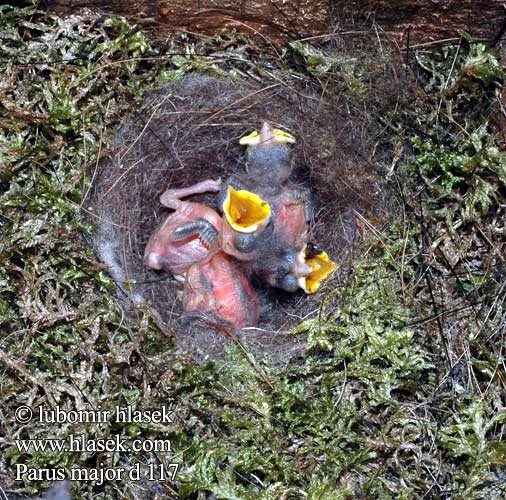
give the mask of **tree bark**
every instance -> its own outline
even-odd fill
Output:
[[[400,46],[423,44],[458,37],[458,30],[465,30],[476,38],[494,45],[502,33],[506,15],[506,10],[502,0],[287,0],[150,0],[142,1],[112,0],[46,0],[46,7],[63,13],[74,12],[79,7],[93,7],[125,15],[151,19],[162,33],[184,31],[208,35],[223,31],[263,37],[272,42],[285,42],[290,39],[317,36],[334,31],[376,22],[380,29],[395,37]]]
[[[406,46],[409,32],[410,44],[421,44],[458,37],[458,30],[463,30],[469,33],[473,38],[482,40],[490,44],[497,43],[506,19],[505,3],[501,0],[355,0],[351,1],[339,0],[334,0],[331,13],[335,22],[341,20],[346,21],[352,19],[363,21],[368,18],[372,18],[383,29],[394,36],[399,41],[401,46]]]

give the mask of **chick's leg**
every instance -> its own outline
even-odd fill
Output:
[[[169,208],[176,209],[181,206],[182,202],[181,199],[191,195],[209,192],[218,192],[221,187],[221,179],[216,180],[208,179],[206,180],[185,188],[175,189],[167,189],[160,197],[161,204]]]

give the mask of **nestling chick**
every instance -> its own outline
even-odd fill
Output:
[[[224,216],[221,244],[223,251],[243,262],[246,268],[262,278],[268,285],[281,288],[287,291],[296,291],[299,287],[298,279],[308,274],[312,269],[304,263],[304,249],[308,241],[308,225],[313,212],[309,189],[299,188],[288,180],[292,170],[291,145],[296,141],[291,135],[271,127],[264,122],[259,132],[255,132],[241,139],[241,144],[246,145],[246,173],[233,175],[224,184],[218,197],[218,209],[223,210]],[[261,203],[266,203],[270,210],[263,218],[254,219],[251,224],[241,223],[242,219],[248,222],[248,216],[252,211],[261,214],[262,210],[244,197],[256,194]]]
[[[213,248],[217,247],[219,234],[222,228],[222,219],[213,209],[201,204],[181,200],[181,198],[195,194],[219,191],[221,181],[207,180],[187,188],[167,190],[160,198],[162,204],[176,211],[168,215],[164,221],[150,238],[147,244],[144,254],[144,261],[147,266],[153,269],[163,269],[172,274],[180,281],[184,281],[184,275],[190,266],[206,259]]]
[[[222,252],[218,252],[207,261],[194,265],[188,270],[183,299],[183,309],[185,314],[193,315],[197,313],[226,322],[237,328],[257,325],[260,311],[259,301],[256,293],[250,284],[244,272],[232,257]]]
[[[145,264],[154,269],[163,269],[171,273],[180,281],[185,281],[183,304],[183,313],[187,315],[199,314],[212,319],[228,323],[237,328],[256,325],[258,321],[259,305],[257,295],[249,283],[244,272],[231,257],[220,251],[218,235],[222,228],[222,218],[212,209],[202,204],[185,201],[181,201],[181,198],[195,194],[218,191],[221,181],[207,180],[186,188],[168,190],[159,198],[162,204],[176,211],[169,215],[151,237],[146,247],[144,257]]]

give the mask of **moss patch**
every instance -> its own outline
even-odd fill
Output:
[[[48,486],[50,481],[13,481],[16,463],[39,468],[103,467],[181,463],[175,482],[75,482],[74,498],[172,498],[206,498],[211,492],[219,499],[364,498],[502,498],[504,494],[504,281],[505,159],[486,120],[503,76],[495,54],[463,37],[460,44],[412,62],[425,93],[415,92],[410,106],[385,97],[385,85],[375,85],[393,57],[386,43],[366,50],[341,37],[319,46],[297,43],[273,53],[242,40],[223,37],[204,41],[187,38],[162,44],[120,18],[106,18],[87,12],[65,19],[3,5],[1,13],[0,64],[0,152],[2,208],[0,290],[2,438],[0,464],[4,491],[32,494]],[[355,114],[374,139],[374,155],[365,157],[391,184],[398,196],[397,215],[379,219],[367,211],[355,213],[361,242],[344,261],[339,278],[320,298],[319,309],[291,332],[308,350],[282,369],[238,344],[229,344],[227,358],[201,365],[175,353],[169,335],[147,308],[124,309],[115,298],[123,293],[89,249],[89,216],[83,216],[95,166],[111,145],[113,130],[146,91],[190,72],[230,78],[294,78],[322,88],[323,93],[344,94],[351,111],[367,103],[368,115]],[[28,426],[16,422],[14,414],[19,405],[113,410],[116,405],[153,410],[172,401],[178,406],[177,419],[170,427],[150,424],[54,425],[32,421]],[[15,440],[61,438],[83,433],[90,438],[171,439],[175,452],[124,453],[21,451]],[[344,50],[356,50],[361,57],[340,57]],[[333,153],[333,148],[323,141],[317,151]]]

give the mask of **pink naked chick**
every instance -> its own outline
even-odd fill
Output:
[[[312,269],[304,263],[304,250],[309,240],[309,225],[313,212],[313,205],[309,189],[296,186],[289,179],[293,168],[291,144],[295,143],[295,138],[289,134],[280,130],[271,128],[265,121],[259,130],[242,139],[241,143],[247,145],[246,156],[246,172],[232,175],[223,185],[218,196],[218,208],[225,214],[221,236],[223,250],[244,263],[244,267],[260,278],[268,285],[292,292],[299,290],[299,279],[309,274]],[[270,206],[270,214],[264,218],[260,224],[246,228],[237,223],[245,210],[236,209],[234,215],[233,210],[248,191],[257,195]],[[250,206],[256,208],[251,201]]]
[[[220,251],[207,261],[192,266],[188,272],[183,301],[184,311],[189,314],[196,313],[217,318],[238,328],[258,325],[260,307],[257,295],[240,266],[232,257]]]
[[[183,304],[183,313],[190,316],[205,316],[220,323],[224,322],[238,328],[257,325],[259,315],[259,303],[256,293],[248,281],[244,272],[235,260],[222,252],[219,246],[219,235],[222,229],[222,218],[212,209],[202,204],[185,201],[179,199],[194,194],[219,191],[221,181],[207,180],[186,188],[168,190],[159,198],[162,204],[174,210],[149,239],[144,255],[144,261],[147,266],[157,270],[162,269],[173,274],[180,281],[185,281]]]
[[[173,274],[177,280],[182,281],[187,270],[194,264],[202,261],[208,257],[211,251],[217,244],[219,234],[222,228],[222,220],[216,211],[205,205],[181,200],[181,198],[195,194],[220,191],[221,181],[206,180],[187,188],[177,189],[170,189],[161,195],[160,201],[164,206],[176,210],[169,215],[150,238],[147,244],[144,255],[144,262],[148,267],[158,270],[162,269]]]

